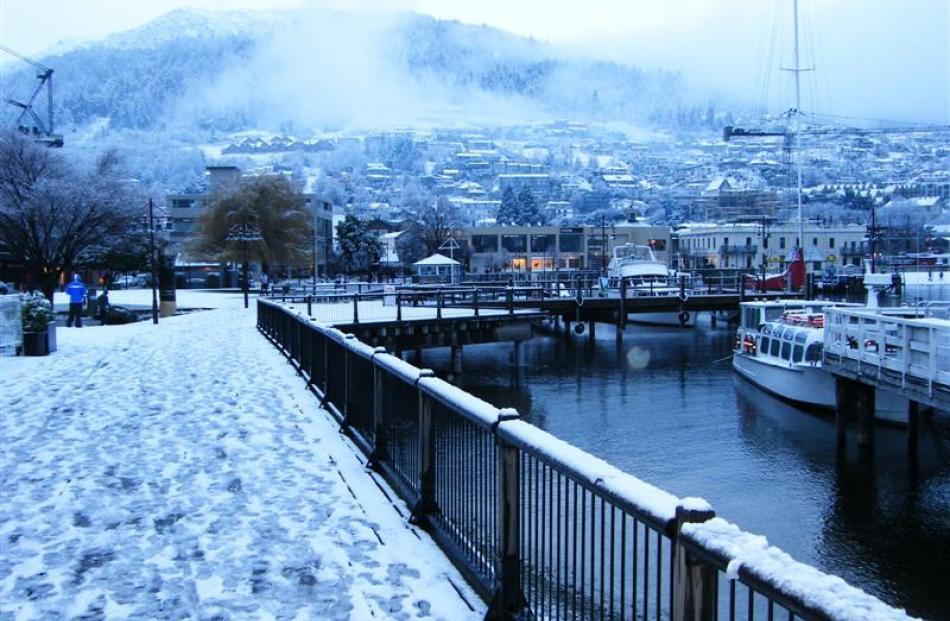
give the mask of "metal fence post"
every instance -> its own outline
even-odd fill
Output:
[[[374,443],[372,452],[369,457],[367,466],[376,470],[380,470],[380,464],[386,457],[385,411],[384,407],[385,389],[385,373],[378,365],[373,364],[373,431]],[[375,347],[373,357],[386,351],[385,347]]]
[[[346,432],[349,430],[350,406],[352,394],[359,388],[355,386],[353,368],[353,354],[345,342],[351,340],[355,340],[355,336],[351,334],[345,334],[345,340],[340,344],[343,351],[344,365],[344,373],[343,402],[340,407],[342,418],[341,427],[341,431]]]
[[[419,497],[411,512],[410,523],[425,528],[429,526],[428,515],[435,512],[437,508],[435,497],[435,437],[432,418],[432,399],[419,389],[417,379],[419,432],[417,449],[419,458]],[[434,377],[433,371],[429,369],[421,369],[418,380],[428,377]]]
[[[509,315],[513,314],[514,309],[513,302],[513,289],[509,286],[506,290],[506,299],[507,307]]]
[[[479,316],[479,291],[477,288],[473,290],[474,299],[473,300],[474,316],[477,317]]]
[[[312,318],[312,303],[313,299],[311,295],[306,296],[307,310],[307,315]]]
[[[401,294],[397,293],[395,299],[397,310],[397,322],[402,322],[402,298]]]
[[[496,588],[486,619],[509,620],[520,618],[527,604],[521,589],[521,566],[522,562],[520,546],[521,538],[520,526],[521,522],[521,453],[518,447],[510,445],[496,434],[497,460],[497,487],[498,491],[496,524],[497,523],[499,563],[496,574]],[[500,411],[499,423],[513,416]],[[517,418],[517,413],[512,417]]]
[[[442,311],[444,300],[444,292],[440,289],[437,293],[437,319],[442,319]]]
[[[699,523],[707,521],[715,517],[715,512],[708,506],[704,509],[688,509],[680,504],[676,509],[674,545],[673,550],[673,590],[671,618],[676,621],[711,621],[716,618],[716,602],[718,573],[715,567],[704,564],[695,557],[691,557],[679,541],[679,534],[684,523]]]
[[[353,323],[358,325],[359,321],[359,314],[358,307],[359,293],[353,295]]]

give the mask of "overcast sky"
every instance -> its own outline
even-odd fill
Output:
[[[637,65],[681,70],[700,91],[716,90],[749,106],[769,102],[768,109],[790,108],[792,92],[786,75],[776,70],[780,63],[791,65],[789,0],[321,0],[324,5],[370,12],[408,10],[475,24],[485,24],[569,47],[583,53]],[[863,118],[950,122],[950,0],[802,0],[802,65],[817,70],[804,75],[803,109]],[[0,0],[0,41],[23,54],[37,54],[62,41],[83,41],[136,27],[177,7],[229,10],[301,7],[305,0]],[[774,32],[775,54],[768,55]]]

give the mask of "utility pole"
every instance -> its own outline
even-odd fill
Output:
[[[601,218],[601,269],[602,273],[606,273],[606,251],[607,247],[606,238],[606,219],[603,214]]]
[[[150,243],[150,276],[152,295],[152,318],[153,324],[158,324],[158,304],[157,281],[157,265],[155,237],[154,214],[153,200],[149,196],[148,203],[148,215]]]

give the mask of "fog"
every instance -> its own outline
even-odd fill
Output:
[[[338,11],[316,6],[290,12],[287,25],[278,29],[274,36],[260,44],[251,62],[226,71],[214,83],[191,94],[178,112],[185,118],[208,113],[220,116],[252,118],[264,127],[297,133],[301,130],[329,130],[358,127],[368,129],[484,122],[489,121],[516,122],[545,114],[537,105],[518,97],[497,97],[476,88],[451,87],[433,75],[411,73],[407,70],[403,30],[407,15],[383,12],[377,15]]]

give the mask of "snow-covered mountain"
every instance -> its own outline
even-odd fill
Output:
[[[350,126],[380,127],[468,120],[487,122],[558,116],[662,122],[682,104],[683,87],[678,74],[568,56],[556,47],[483,26],[471,26],[408,13],[383,16],[325,10],[256,12],[176,10],[138,28],[43,57],[39,60],[55,70],[57,122],[60,128],[104,127],[206,132],[257,129],[309,131]],[[30,92],[34,74],[26,68],[2,76],[5,93]]]

